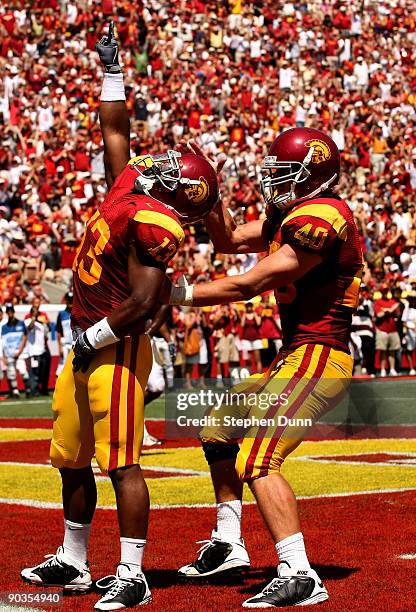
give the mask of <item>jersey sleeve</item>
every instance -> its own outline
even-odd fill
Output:
[[[328,255],[339,240],[346,240],[347,232],[347,220],[334,207],[309,205],[299,210],[289,214],[283,221],[281,230],[282,244],[288,244],[296,248],[299,248],[308,252],[320,254],[324,257]]]
[[[139,210],[130,220],[130,243],[134,244],[142,262],[146,265],[151,265],[162,268],[166,267],[169,261],[173,258],[180,247],[183,243],[185,237],[184,232],[181,226],[175,219],[161,212],[144,210]]]

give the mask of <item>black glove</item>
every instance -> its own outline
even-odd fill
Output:
[[[121,69],[118,58],[119,48],[114,33],[114,22],[110,20],[108,35],[102,37],[95,47],[101,62],[104,66],[105,72],[113,74],[121,73]]]
[[[176,348],[175,343],[171,342],[169,344],[168,342],[168,347],[172,363],[173,364],[175,363],[176,357]]]
[[[85,332],[79,329],[74,330],[74,335],[76,338],[73,347],[74,356],[72,364],[73,370],[75,372],[79,371],[86,372],[93,358],[97,352],[92,346],[88,340]]]

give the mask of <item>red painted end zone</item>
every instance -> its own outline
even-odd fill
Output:
[[[414,580],[415,561],[398,559],[399,554],[414,553],[414,541],[409,541],[409,534],[413,532],[416,492],[396,494],[367,495],[328,499],[302,500],[300,506],[302,525],[311,561],[326,584],[331,598],[321,609],[333,612],[360,612],[367,610],[409,611],[414,609],[414,592],[411,586]],[[257,591],[264,580],[273,577],[276,561],[275,552],[256,509],[251,506],[244,508],[244,534],[251,557],[252,567],[248,579],[242,584],[226,585],[180,585],[175,574],[178,567],[193,558],[197,549],[195,541],[208,537],[214,521],[214,509],[153,510],[151,516],[149,536],[144,565],[153,589],[153,603],[148,610],[176,612],[187,610],[239,610],[242,601]],[[19,580],[21,566],[42,561],[42,555],[55,551],[62,539],[62,515],[60,511],[3,505],[2,512],[3,553],[0,558],[3,581],[2,591],[35,591]],[[119,549],[116,515],[113,511],[98,511],[93,524],[90,558],[94,578],[113,572],[118,559]],[[65,599],[65,604],[59,610],[83,612],[90,611],[97,598],[96,594]]]

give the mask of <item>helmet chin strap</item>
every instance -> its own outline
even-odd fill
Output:
[[[295,197],[291,201],[295,200],[298,202],[314,197],[320,193],[328,189],[331,184],[336,180],[337,176],[335,173],[329,180],[324,183],[318,188],[316,189],[312,192],[300,198],[296,198],[296,194]]]
[[[178,182],[179,183],[182,185],[187,186],[196,186],[200,185],[201,181],[188,178],[184,177],[181,177]]]

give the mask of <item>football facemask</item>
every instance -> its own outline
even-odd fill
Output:
[[[182,177],[181,168],[179,162],[182,154],[173,150],[169,150],[164,154],[153,156],[149,154],[144,155],[133,165],[140,176],[136,179],[138,188],[148,192],[153,187],[155,183],[159,183],[166,191],[171,192],[175,191],[180,185],[189,186],[198,186],[200,182]]]
[[[296,192],[296,185],[302,183],[308,179],[310,173],[307,167],[310,163],[312,158],[314,150],[312,146],[302,162],[294,161],[281,161],[277,160],[276,156],[266,156],[262,166],[262,170],[263,176],[260,182],[262,195],[267,205],[274,205],[283,209],[289,207],[293,201],[297,199]]]

